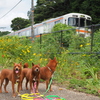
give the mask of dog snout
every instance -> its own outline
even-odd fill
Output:
[[[36,68],[35,71],[38,72],[39,70],[39,68]]]
[[[14,70],[18,71],[20,69],[17,68]]]

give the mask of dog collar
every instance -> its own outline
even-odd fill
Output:
[[[47,66],[48,69],[53,73],[53,72],[50,67]]]
[[[33,79],[33,81],[37,82],[36,81],[36,75]]]
[[[17,75],[16,78],[16,82],[19,82],[20,78],[20,75]]]

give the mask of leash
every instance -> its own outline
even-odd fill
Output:
[[[52,83],[53,77],[55,72],[54,72],[50,80],[48,87],[45,92],[45,94],[44,92],[42,96],[40,93],[35,93],[36,83],[34,83],[33,90],[34,93],[28,94],[28,93],[20,95],[21,99],[22,100],[67,100],[63,98],[56,95],[52,95],[44,96],[49,90]]]
[[[48,87],[43,95],[45,95],[49,90],[52,83],[53,75],[50,79],[50,81]]]
[[[18,86],[18,82],[16,82],[16,94],[17,92],[19,97],[21,95],[17,90]]]
[[[32,92],[34,93],[28,94],[28,93],[20,95],[21,96],[21,100],[42,100],[42,98],[45,96],[40,94],[41,93],[35,93],[36,85],[36,81],[33,86],[33,91]],[[39,99],[37,99],[37,98],[38,98]]]
[[[21,96],[21,100],[34,100],[34,99],[39,100],[40,97],[40,100],[43,100],[41,98],[45,97],[39,93],[30,93],[32,94],[25,93],[27,94],[22,94]],[[37,98],[38,98],[39,99],[37,99]]]
[[[33,91],[31,92],[35,93],[36,86],[36,82],[35,80],[33,87]]]

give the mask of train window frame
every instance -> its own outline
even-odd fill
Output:
[[[70,17],[68,18],[68,25],[70,25],[70,26],[78,27],[79,26],[79,18],[76,17]],[[72,23],[72,20],[74,21],[74,24]],[[75,22],[76,19],[76,22]],[[74,19],[74,20],[73,20]],[[71,21],[71,22],[70,22]]]

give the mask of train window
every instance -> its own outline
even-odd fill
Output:
[[[58,21],[55,21],[55,25],[56,24],[60,23],[60,20],[56,20]]]
[[[78,20],[80,19],[71,17],[69,18],[68,19],[68,25],[73,26],[78,26]]]
[[[85,18],[80,18],[80,27],[84,27],[85,25]]]

